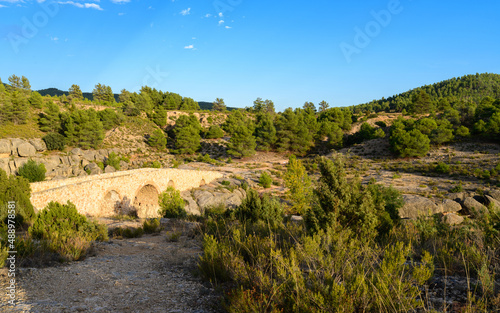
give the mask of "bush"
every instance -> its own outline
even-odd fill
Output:
[[[266,172],[262,172],[261,176],[259,178],[259,185],[263,187],[263,188],[267,188],[271,187],[272,181],[272,179],[269,173]]]
[[[162,130],[156,129],[153,133],[148,139],[147,142],[149,146],[162,150],[166,148],[167,142],[167,140]]]
[[[120,170],[120,158],[113,152],[111,152],[108,157],[108,158],[105,159],[104,165],[106,166],[110,165],[111,166],[117,170]]]
[[[243,200],[241,205],[237,208],[236,213],[240,221],[246,221],[255,222],[262,221],[269,223],[273,226],[276,226],[282,223],[283,215],[283,208],[277,199],[270,197],[267,193],[260,197],[258,192],[253,189],[247,191],[246,198]]]
[[[160,219],[158,218],[154,219],[146,220],[143,222],[143,227],[144,233],[148,234],[155,233],[159,233],[161,230]]]
[[[180,197],[180,192],[172,187],[168,187],[166,191],[162,192],[159,197],[159,203],[160,207],[159,214],[166,218],[184,218],[188,215],[184,208],[185,207],[185,203],[181,196]]]
[[[449,165],[442,162],[439,162],[437,166],[435,168],[435,172],[442,174],[449,174],[450,172],[450,167]]]
[[[79,214],[74,204],[68,201],[68,203],[64,205],[54,202],[50,202],[45,209],[40,212],[36,217],[33,224],[28,230],[28,232],[32,238],[46,241],[50,250],[59,254],[65,260],[78,260],[84,257],[90,248],[93,241],[107,241],[108,237],[107,230],[105,226],[92,221],[88,221],[84,215]]]
[[[144,233],[144,231],[142,227],[136,228],[131,228],[127,227],[123,228],[122,227],[118,227],[112,230],[111,236],[114,238],[136,238],[141,237]]]
[[[8,202],[11,201],[15,202],[16,209],[16,214],[15,218],[16,224],[16,228],[19,229],[26,224],[30,223],[35,214],[34,209],[30,201],[30,187],[29,182],[25,177],[10,175],[8,177],[4,170],[0,169],[0,229],[8,216]]]
[[[29,180],[29,182],[40,182],[45,180],[45,177],[46,169],[43,163],[38,163],[31,159],[29,159],[25,164],[18,169],[18,175],[23,177]]]
[[[216,125],[211,125],[205,136],[206,139],[216,139],[221,138],[224,136],[224,132],[220,127]]]
[[[64,136],[58,133],[50,133],[45,136],[41,139],[45,142],[48,150],[58,150],[62,151],[66,145],[65,138]]]

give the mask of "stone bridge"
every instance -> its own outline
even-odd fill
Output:
[[[31,201],[36,210],[41,210],[51,201],[56,201],[65,204],[68,200],[75,204],[80,213],[89,216],[109,217],[118,214],[126,214],[132,210],[136,211],[138,216],[142,218],[157,217],[159,207],[158,200],[159,194],[171,186],[180,191],[198,187],[225,176],[221,173],[213,171],[146,168],[119,172],[57,180],[31,183]]]

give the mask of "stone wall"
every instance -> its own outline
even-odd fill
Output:
[[[90,216],[111,216],[129,210],[136,210],[139,217],[156,217],[159,208],[158,201],[158,194],[171,186],[178,190],[183,191],[204,185],[224,176],[221,172],[172,169],[154,169],[148,168],[120,172],[33,183],[31,185],[32,190],[31,201],[36,210],[42,210],[51,200],[66,204],[68,200],[75,204],[80,213]]]

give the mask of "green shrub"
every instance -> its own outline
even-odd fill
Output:
[[[45,177],[46,169],[43,163],[38,163],[35,161],[31,159],[29,159],[25,164],[18,169],[18,175],[23,177],[29,180],[29,182],[40,182],[45,180]]]
[[[153,219],[145,220],[143,223],[143,227],[144,233],[148,234],[155,233],[159,233],[161,230],[160,219],[158,218]]]
[[[123,228],[122,227],[118,227],[112,230],[111,236],[114,238],[135,238],[142,237],[144,233],[144,231],[142,227],[136,228],[131,228],[127,227]]]
[[[462,183],[459,183],[459,184],[451,188],[450,191],[452,193],[458,193],[463,191],[463,188]]]
[[[208,139],[215,139],[222,138],[224,135],[224,131],[217,125],[212,125],[206,133],[205,138]]]
[[[376,125],[382,128],[388,127],[386,126],[388,125],[384,122],[382,121],[378,121],[374,124]]]
[[[35,215],[33,206],[30,201],[30,196],[31,194],[29,182],[25,177],[10,175],[8,177],[4,170],[0,169],[0,228],[5,223],[9,213],[9,201],[13,201],[15,203],[15,207],[16,217],[15,215],[16,228],[20,230],[25,224],[29,224]]]
[[[449,165],[442,162],[439,162],[437,166],[434,168],[435,172],[442,174],[449,174],[450,172],[450,167]]]
[[[85,216],[79,214],[74,204],[68,201],[68,203],[64,205],[54,202],[50,202],[45,209],[40,212],[36,217],[33,224],[28,230],[28,232],[32,238],[46,241],[50,250],[59,254],[65,260],[78,260],[85,256],[90,248],[93,241],[107,241],[108,237],[107,230],[105,226],[93,221],[89,221]]]
[[[185,207],[185,203],[181,196],[179,191],[174,189],[173,187],[168,187],[166,191],[162,192],[159,196],[159,203],[160,207],[159,214],[166,218],[184,218],[188,215],[184,208]]]
[[[111,152],[107,158],[105,160],[104,165],[107,166],[111,166],[117,170],[120,170],[120,158],[113,152]]]
[[[263,187],[263,188],[267,188],[271,187],[272,181],[272,179],[269,173],[263,171],[259,178],[259,185]]]
[[[58,150],[62,151],[65,147],[66,143],[66,140],[64,136],[58,133],[50,133],[48,134],[42,138],[46,145],[48,150]]]
[[[166,148],[167,143],[167,139],[164,134],[161,130],[158,129],[154,131],[152,135],[148,138],[147,143],[149,146],[162,150]]]
[[[283,217],[283,208],[277,199],[273,198],[267,194],[260,196],[258,192],[253,189],[249,189],[245,198],[235,212],[240,221],[246,221],[255,222],[262,221],[269,223],[273,226],[279,225],[282,221]]]

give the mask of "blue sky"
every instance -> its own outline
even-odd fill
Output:
[[[458,76],[485,72],[500,73],[500,1],[432,1],[428,0],[318,1],[208,0],[203,1],[175,0],[76,0],[70,1],[0,0],[0,77],[5,83],[11,74],[29,77],[33,90],[54,87],[64,90],[77,83],[83,91],[91,91],[97,83],[109,85],[117,93],[124,88],[133,92],[145,85],[191,97],[198,101],[212,101],[218,97],[223,98],[228,106],[241,107],[251,106],[256,97],[273,100],[278,110],[302,106],[307,100],[317,103],[324,99],[332,106],[350,106],[406,91],[412,88]]]

